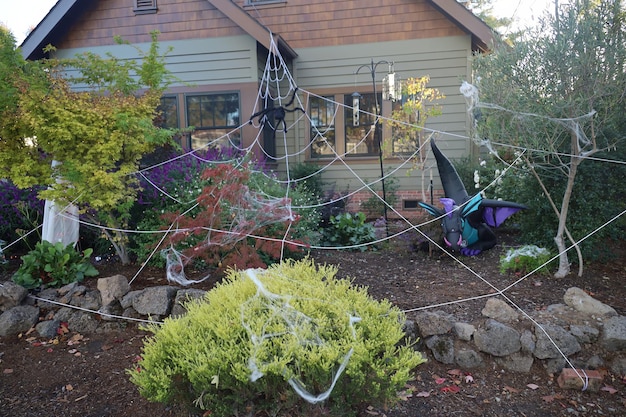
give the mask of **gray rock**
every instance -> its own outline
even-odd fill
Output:
[[[185,314],[186,310],[184,306],[184,303],[194,300],[198,300],[202,299],[206,295],[206,291],[201,290],[197,289],[182,289],[177,291],[173,306],[170,315],[173,318],[179,317]],[[406,328],[407,323],[405,323]],[[415,332],[413,329],[413,333]],[[414,328],[414,322],[413,325]]]
[[[143,290],[134,290],[136,291],[131,291],[129,292],[121,298],[120,303],[123,309],[128,309],[126,308],[132,307],[134,300],[138,295],[142,293]]]
[[[536,345],[534,337],[531,331],[527,330],[523,330],[523,331],[520,337],[521,349],[522,352],[531,353],[531,354],[535,351]]]
[[[626,349],[626,316],[616,316],[610,318],[605,321],[600,341],[603,347],[610,351],[617,351]]]
[[[71,303],[69,304],[89,310],[94,311],[98,311],[102,305],[99,291],[95,290],[90,290],[79,296],[77,295],[72,296]]]
[[[57,336],[57,332],[59,328],[61,321],[57,319],[51,319],[53,320],[48,320],[37,323],[35,329],[40,336],[46,338],[53,338]]]
[[[496,298],[489,298],[481,312],[485,316],[491,318],[500,322],[509,323],[513,322],[518,320],[519,316],[518,312],[503,300]]]
[[[62,322],[69,322],[70,317],[76,312],[76,310],[68,307],[62,307],[64,308],[60,308],[54,315],[54,318],[59,320]]]
[[[126,277],[122,275],[114,275],[114,276],[103,278],[99,278],[97,281],[97,288],[100,292],[103,306],[106,306],[116,300],[119,300],[130,291],[130,286]]]
[[[451,330],[455,319],[449,314],[439,311],[433,312],[423,312],[418,314],[415,319],[420,335],[425,338],[434,335],[439,335],[447,333]]]
[[[530,372],[532,365],[534,361],[533,356],[529,354],[517,352],[505,357],[500,357],[495,359],[498,364],[504,368],[510,371],[524,373]]]
[[[73,314],[69,317],[68,324],[69,330],[78,333],[94,333],[98,325],[98,321],[94,318],[92,314],[79,311]]]
[[[542,326],[545,332],[537,326],[535,326],[536,347],[534,352],[534,356],[539,359],[558,358],[562,356],[561,351],[564,356],[568,356],[581,350],[581,347],[577,339],[570,333],[562,327],[560,326],[546,324]]]
[[[158,286],[156,287],[150,287],[145,289],[133,299],[132,306],[140,315],[157,316],[166,316],[170,313],[174,298],[177,291],[177,288],[170,286]]]
[[[453,326],[453,330],[456,335],[460,340],[469,341],[471,340],[472,336],[476,332],[476,327],[470,324],[461,322],[456,322]]]
[[[584,365],[585,369],[597,369],[601,368],[605,366],[605,362],[604,361],[601,357],[597,355],[594,355],[588,359]]]
[[[600,331],[594,327],[589,326],[585,325],[570,325],[570,333],[581,343],[593,343],[597,341]]]
[[[569,365],[564,357],[559,357],[555,358],[551,358],[543,362],[544,367],[549,374],[556,374],[561,372],[564,368],[569,367]]]
[[[455,362],[454,343],[453,339],[451,337],[435,335],[426,340],[426,346],[432,351],[433,355],[437,361],[446,364],[452,364]]]
[[[460,349],[455,352],[455,361],[458,366],[464,369],[477,368],[482,367],[484,364],[481,354],[472,349]]]
[[[0,316],[0,337],[12,336],[27,331],[38,322],[39,314],[39,308],[26,305],[19,305],[21,306],[16,306],[4,312]]]
[[[51,288],[46,288],[38,293],[36,296],[38,297],[37,304],[40,308],[48,310],[48,309],[59,308],[60,306],[54,303],[48,303],[44,300],[56,301],[54,302],[59,302],[59,295],[57,289]]]
[[[479,328],[474,335],[474,341],[478,349],[483,352],[488,353],[494,356],[505,356],[517,352],[521,349],[520,336],[518,331],[510,327],[489,318],[485,324],[485,328]]]
[[[563,298],[565,303],[576,310],[590,315],[609,316],[614,316],[618,314],[613,308],[595,299],[579,288],[575,287],[571,287],[566,292]]]
[[[28,293],[27,289],[11,281],[7,281],[0,284],[0,312],[3,312],[9,309],[20,305]]]
[[[123,314],[123,310],[118,300],[115,300],[103,306],[99,309],[100,317],[105,321],[111,321],[116,320],[116,316],[120,318]]]

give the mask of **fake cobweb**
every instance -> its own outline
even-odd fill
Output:
[[[277,223],[292,225],[301,209],[326,209],[340,203],[345,203],[358,193],[366,192],[373,198],[379,200],[401,225],[368,245],[373,246],[415,232],[450,256],[462,267],[470,271],[477,281],[487,284],[490,292],[459,300],[453,293],[449,300],[405,310],[406,313],[466,302],[488,297],[501,297],[543,331],[542,326],[521,308],[509,294],[511,289],[532,276],[527,274],[504,288],[498,288],[477,272],[470,269],[462,260],[447,252],[423,230],[437,218],[420,224],[408,219],[383,199],[378,191],[382,182],[393,178],[404,172],[424,150],[420,147],[376,179],[365,179],[347,160],[347,153],[337,153],[329,134],[332,130],[321,127],[308,105],[312,98],[329,103],[326,126],[333,126],[340,111],[344,111],[347,106],[299,87],[293,78],[272,37],[270,52],[266,62],[253,114],[236,128],[219,138],[209,141],[205,148],[188,152],[175,158],[203,163],[200,151],[226,146],[235,150],[237,154],[214,163],[243,165],[246,157],[255,149],[260,149],[270,157],[263,145],[264,128],[270,127],[275,136],[278,153],[277,162],[285,165],[286,179],[265,173],[267,181],[287,186],[282,197],[274,197],[244,188],[231,209],[229,222],[211,222],[192,228],[180,228],[177,219],[165,230],[124,230],[128,233],[152,233],[160,236],[158,247],[163,251],[154,250],[149,257],[162,255],[166,262],[167,280],[178,285],[192,285],[207,279],[189,280],[185,273],[185,267],[195,260],[192,254],[186,253],[170,242],[173,236],[187,235],[201,238],[200,247],[215,247],[226,246],[243,239],[266,239],[255,234],[260,228]],[[341,170],[354,186],[349,192],[337,195],[324,202],[298,206],[293,204],[290,193],[291,186],[308,178],[291,179],[289,168],[311,152],[314,145],[331,151],[329,157],[320,161],[318,170],[308,176],[318,175],[329,170]],[[304,344],[322,344],[326,342],[317,333],[313,322],[289,302],[296,294],[287,296],[275,294],[267,290],[259,278],[260,271],[249,269],[245,274],[257,285],[257,296],[241,309],[263,309],[271,312],[272,319],[283,323],[290,333]],[[262,364],[256,354],[260,346],[279,336],[272,332],[269,322],[258,326],[244,320],[244,325],[254,346],[249,361],[252,382],[262,377]],[[313,403],[323,401],[329,396],[350,360],[352,350],[348,350],[336,368],[327,390],[321,393],[308,392],[303,381],[292,378],[289,383],[302,398]],[[182,207],[181,214],[192,213],[198,206],[197,195],[177,195],[175,190],[162,188],[149,180],[145,182],[164,198],[177,202]],[[493,104],[479,102],[477,87],[464,82],[459,91],[467,99],[469,117],[473,118],[479,108],[512,111]],[[287,131],[298,128],[302,124],[310,127],[317,140],[294,147],[287,139]],[[269,114],[251,117],[266,108],[274,106],[292,110],[281,124]],[[241,137],[241,129],[249,124],[256,128],[257,135],[249,146],[242,146],[236,138]],[[496,154],[496,146],[503,146],[475,136],[466,139],[472,140]],[[357,149],[371,140],[374,130],[364,130],[361,139],[353,144],[351,150]],[[549,119],[575,130],[579,119]],[[458,136],[446,132],[423,128],[427,135],[435,137]],[[577,137],[583,153],[590,143],[582,131]],[[311,248],[319,250],[356,249],[361,245],[330,248],[317,246]],[[583,241],[624,214],[620,214],[578,241]],[[160,168],[160,164],[143,170],[137,174],[147,180],[150,171]],[[287,233],[280,243],[284,246],[301,244],[288,240]],[[492,182],[477,192],[485,192],[495,185],[499,178],[495,178]],[[350,326],[357,324],[360,318],[349,316]],[[542,116],[519,113],[520,118]],[[386,118],[369,114],[382,122]],[[527,149],[516,149],[520,156]],[[586,384],[586,375],[578,374]],[[139,275],[146,262],[131,281]],[[430,169],[435,168],[434,162],[430,162]],[[573,367],[565,354],[563,358]],[[579,118],[589,118],[591,114]]]

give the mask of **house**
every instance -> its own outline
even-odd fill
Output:
[[[86,51],[135,59],[134,49],[113,42],[116,35],[140,47],[149,45],[151,31],[160,31],[159,44],[172,49],[167,58],[168,68],[180,81],[169,88],[162,100],[166,126],[194,126],[196,130],[182,142],[187,149],[201,147],[214,140],[244,146],[255,143],[255,151],[274,163],[279,172],[285,172],[286,163],[309,162],[323,167],[323,180],[336,190],[353,191],[352,205],[372,194],[365,185],[381,177],[381,173],[396,169],[398,209],[403,214],[417,209],[417,200],[423,198],[430,176],[437,183],[436,169],[414,170],[404,156],[393,151],[382,154],[380,144],[392,143],[392,128],[383,123],[381,129],[373,129],[376,113],[388,118],[395,104],[382,90],[382,79],[393,70],[396,78],[430,76],[429,86],[443,92],[442,115],[429,120],[427,128],[436,132],[443,150],[451,158],[471,155],[475,150],[467,137],[469,125],[464,97],[458,92],[461,81],[472,79],[471,60],[474,53],[487,51],[493,40],[492,30],[455,0],[108,0],[60,0],[20,46],[26,59],[43,58],[45,45],[54,45],[60,58]],[[286,110],[284,128],[268,113],[270,123],[262,124],[262,118],[250,118],[255,113],[273,105]],[[275,75],[281,82],[266,77],[268,67],[280,62],[289,70]],[[353,95],[356,91],[361,112],[355,120]]]

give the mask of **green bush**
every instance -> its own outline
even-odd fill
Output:
[[[41,287],[58,287],[74,282],[80,282],[87,276],[95,276],[99,273],[90,262],[91,248],[86,249],[81,255],[72,245],[65,246],[60,242],[53,244],[47,241],[43,241],[36,244],[35,248],[21,258],[22,264],[12,278],[15,283],[30,289]]]
[[[501,256],[500,261],[500,273],[512,272],[517,273],[528,273],[536,270],[540,273],[549,273],[550,260],[553,256],[547,249],[538,247],[534,245],[526,245],[521,247],[508,249],[505,255]]]
[[[148,327],[155,334],[144,345],[141,359],[136,368],[127,370],[131,380],[147,400],[188,407],[191,411],[206,410],[213,416],[256,415],[353,415],[366,404],[393,404],[410,377],[411,369],[424,362],[421,355],[403,341],[403,313],[387,301],[374,301],[364,289],[351,286],[349,281],[335,278],[337,268],[329,266],[317,266],[308,258],[298,261],[288,261],[271,266],[266,270],[230,271],[224,281],[208,293],[204,299],[186,302],[187,315],[174,319],[166,319],[164,325]],[[331,392],[327,400],[307,402],[295,389],[303,389],[314,395]]]
[[[342,213],[336,216],[331,216],[329,227],[323,229],[323,244],[326,246],[358,246],[358,250],[365,251],[367,248],[366,244],[376,240],[376,234],[375,227],[370,223],[366,223],[366,216],[362,211],[355,214],[347,213]]]

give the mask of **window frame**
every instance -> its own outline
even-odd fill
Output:
[[[380,144],[383,143],[383,132],[381,123],[376,123],[376,110],[380,113],[382,110],[382,93],[377,91],[375,99],[373,91],[360,93],[360,110],[359,125],[354,127],[352,114],[353,110],[352,106],[353,94],[344,94],[344,102],[345,106],[344,117],[344,131],[343,138],[345,155],[350,158],[355,157],[378,157],[380,154],[379,144],[376,137],[380,138]],[[357,128],[369,127],[367,129],[361,130],[361,134],[354,136],[359,139],[353,142],[359,144],[358,148],[349,144],[349,134]],[[362,146],[367,148],[367,152],[360,152]],[[371,139],[362,140],[368,135],[372,135]],[[365,98],[368,98],[365,106],[363,105]],[[375,126],[372,132],[368,134],[368,130],[372,131],[372,126]]]
[[[234,146],[229,142],[235,142],[235,146],[241,145],[241,130],[235,135],[229,134],[241,126],[241,93],[238,91],[222,91],[220,92],[197,92],[184,94],[184,106],[185,122],[187,127],[193,127],[194,129],[189,135],[189,145],[191,149],[198,149],[206,146],[229,147]],[[206,115],[206,120],[212,119],[213,124],[206,124],[202,112],[210,102],[205,102],[201,99],[220,97],[232,96],[232,102],[236,102],[236,112],[226,112],[221,115],[226,124],[215,124],[215,120],[219,120],[219,116],[215,110]],[[190,99],[201,98],[197,106],[200,113],[200,127],[192,122],[191,110],[195,110],[190,105]],[[197,132],[205,132],[210,137],[206,138],[198,137]],[[232,116],[234,122],[228,123]],[[218,132],[212,136],[211,132]],[[207,142],[202,145],[202,141]]]
[[[314,160],[334,157],[337,152],[337,136],[336,121],[338,114],[338,108],[336,104],[334,95],[327,95],[323,96],[309,96],[308,111],[310,123],[309,131],[310,151],[310,158]],[[330,147],[331,151],[328,153],[320,153],[314,152],[315,147],[315,143],[319,137],[318,132],[323,133],[331,132],[332,140],[332,145],[328,144],[323,146],[326,148]],[[319,104],[324,104],[324,106],[318,106],[314,107],[311,100],[319,100]],[[314,121],[324,119],[324,123],[316,123]],[[326,135],[327,142],[331,139]]]

